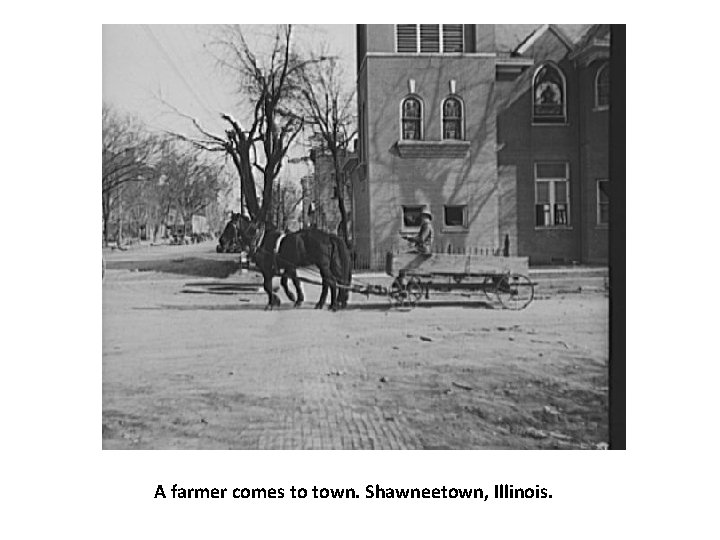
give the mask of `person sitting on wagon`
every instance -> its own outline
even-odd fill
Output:
[[[421,214],[421,225],[417,235],[408,239],[412,243],[413,243],[417,252],[424,254],[431,254],[432,242],[433,237],[432,214],[428,211],[423,211]]]

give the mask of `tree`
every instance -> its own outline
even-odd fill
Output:
[[[224,135],[213,134],[202,127],[197,120],[176,110],[181,115],[191,121],[199,135],[191,137],[175,133],[178,138],[191,142],[198,148],[212,152],[222,152],[231,158],[240,179],[242,192],[246,206],[252,220],[258,223],[268,221],[272,210],[274,182],[281,169],[285,155],[304,125],[302,117],[292,111],[297,108],[304,71],[313,60],[304,60],[294,52],[291,43],[292,29],[289,25],[276,30],[270,53],[266,58],[260,58],[249,46],[239,26],[226,26],[215,43],[220,52],[218,58],[220,65],[236,78],[239,93],[243,94],[249,106],[245,121],[240,121],[228,113],[221,113],[221,118],[228,126]],[[260,182],[261,198],[257,196],[256,173]]]
[[[110,106],[103,102],[102,111],[102,192],[103,236],[105,243],[109,241],[109,224],[112,212],[121,206],[123,187],[129,183],[145,182],[156,178],[155,162],[162,142],[159,137],[149,134],[142,125],[128,116],[121,115]],[[122,220],[118,229],[122,230]],[[121,207],[119,217],[122,218]]]
[[[169,146],[163,152],[158,168],[162,176],[160,204],[167,218],[170,209],[174,208],[182,218],[183,222],[186,226],[191,223],[193,215],[198,215],[204,212],[207,207],[218,200],[218,195],[222,188],[220,180],[221,168],[218,164],[206,161],[202,155],[194,148],[186,149],[181,147]]]
[[[288,227],[290,222],[293,218],[299,205],[302,201],[302,190],[297,184],[289,181],[279,183],[277,190],[274,191],[273,213],[275,222],[283,231]]]
[[[344,85],[342,69],[335,58],[320,57],[320,61],[311,63],[302,73],[303,77],[301,89],[302,99],[302,114],[306,122],[311,125],[315,133],[322,142],[320,151],[328,152],[332,160],[334,170],[335,188],[337,195],[338,209],[341,217],[340,232],[347,245],[350,245],[349,238],[347,212],[345,204],[345,182],[342,168],[344,159],[347,154],[349,144],[355,134],[354,121],[354,104],[355,92]]]

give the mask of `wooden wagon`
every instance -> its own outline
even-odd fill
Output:
[[[413,306],[423,298],[428,299],[430,290],[448,292],[457,291],[482,292],[490,300],[497,299],[504,308],[516,310],[523,309],[531,303],[534,297],[534,284],[529,278],[528,257],[508,257],[485,255],[435,253],[431,254],[423,254],[415,252],[388,252],[386,258],[386,273],[394,279],[388,292],[391,299],[397,304]]]

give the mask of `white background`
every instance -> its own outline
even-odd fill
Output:
[[[251,11],[245,2],[145,2],[79,3],[73,2],[5,4],[0,41],[2,80],[2,291],[3,327],[0,359],[2,415],[1,535],[6,538],[438,538],[495,536],[504,538],[709,537],[717,530],[712,512],[717,508],[716,422],[718,269],[717,258],[718,145],[716,16],[688,2],[648,8],[631,2],[596,2],[579,12],[574,2],[519,2],[492,5],[448,3],[390,9],[390,2],[326,3],[325,7],[258,2]],[[259,452],[101,451],[101,370],[100,189],[101,22],[367,22],[381,15],[387,22],[451,20],[509,22],[627,22],[627,37],[627,452],[553,451]],[[534,501],[335,501],[153,500],[157,483],[190,487],[355,487],[359,492],[368,484],[402,487],[477,486],[491,490],[494,483],[548,487],[554,499]]]

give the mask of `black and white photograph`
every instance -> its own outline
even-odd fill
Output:
[[[624,193],[624,138],[614,140],[613,107],[624,100],[624,79],[612,77],[624,63],[624,50],[615,41],[619,28],[606,24],[102,24],[102,202],[102,353],[102,450],[624,450],[624,410],[612,417],[613,400],[624,400],[624,375],[612,378],[611,306],[625,260],[612,241],[614,230],[624,236],[624,217],[613,206],[613,193]]]

